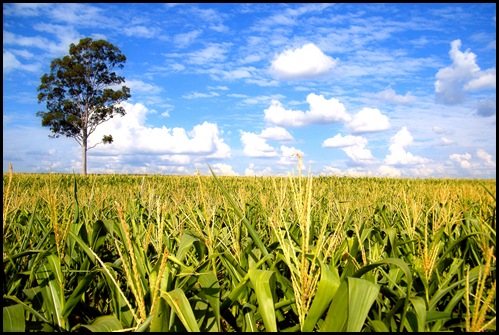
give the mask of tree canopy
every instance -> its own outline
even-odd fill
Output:
[[[42,126],[49,127],[53,134],[48,137],[57,138],[61,135],[75,139],[82,148],[82,173],[86,176],[87,166],[86,160],[88,147],[88,139],[98,126],[117,115],[123,116],[127,113],[120,103],[131,97],[129,88],[121,84],[125,82],[124,77],[118,75],[114,69],[123,69],[126,58],[117,47],[102,39],[95,41],[91,38],[82,38],[78,44],[70,44],[69,55],[55,59],[51,63],[49,73],[42,76],[40,85],[38,89],[38,103],[45,102],[47,111],[37,112],[37,116],[42,117]],[[112,135],[105,135],[101,143],[113,143]]]

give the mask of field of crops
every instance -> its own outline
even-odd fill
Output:
[[[10,172],[3,175],[3,331],[224,331],[228,332],[267,331],[496,331],[496,180],[355,178],[349,177],[315,177],[291,174],[287,177],[251,177],[128,175],[19,174]]]

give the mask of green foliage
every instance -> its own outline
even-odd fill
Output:
[[[75,139],[80,144],[86,158],[88,137],[96,130],[97,126],[117,115],[125,116],[125,110],[119,103],[131,97],[129,87],[123,86],[119,90],[114,90],[110,87],[123,83],[125,79],[114,71],[115,68],[123,68],[126,58],[117,47],[104,40],[94,40],[90,38],[82,38],[77,45],[71,43],[68,55],[53,60],[50,65],[50,72],[41,76],[41,83],[38,88],[38,103],[45,102],[46,111],[38,111],[36,115],[42,118],[42,126],[49,127],[52,133],[49,137],[57,138],[61,135]],[[105,135],[102,140],[103,143],[113,143],[112,135]],[[83,161],[83,173],[86,174],[86,159]]]
[[[260,331],[418,331],[495,331],[495,180],[411,180],[372,178],[306,177],[301,176],[246,178],[242,177],[102,175],[83,176],[59,174],[11,174],[4,174],[4,258],[3,307],[4,331],[151,331],[172,332],[195,331],[231,332]]]

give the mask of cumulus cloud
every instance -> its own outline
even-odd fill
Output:
[[[281,127],[270,127],[265,129],[261,132],[260,136],[265,139],[281,141],[288,141],[293,140],[293,138],[291,134],[285,129]]]
[[[385,164],[390,165],[403,165],[418,164],[425,163],[429,161],[428,159],[422,157],[416,156],[406,151],[406,147],[411,145],[413,142],[413,137],[407,129],[407,127],[403,127],[400,131],[395,134],[390,140],[389,154],[385,157]]]
[[[243,150],[246,155],[250,157],[274,157],[279,156],[275,148],[269,145],[266,141],[266,139],[255,133],[241,131],[241,141],[243,145]]]
[[[267,167],[260,171],[256,171],[256,168],[254,163],[250,163],[248,167],[245,170],[244,175],[247,176],[259,176],[270,175],[272,171],[273,170],[269,167]]]
[[[495,161],[493,160],[491,155],[481,148],[476,151],[476,156],[478,160],[472,162],[472,155],[468,153],[460,154],[453,154],[449,155],[450,159],[455,162],[462,168],[468,170],[472,172],[476,171],[480,171],[480,168],[484,165],[488,167],[495,167],[496,165]]]
[[[366,138],[358,136],[354,136],[350,135],[343,136],[340,134],[338,134],[333,137],[324,140],[321,147],[339,148],[345,152],[350,159],[355,162],[365,164],[374,162],[375,160],[370,150],[365,148],[368,142]]]
[[[416,97],[412,96],[410,92],[409,92],[402,96],[402,95],[395,94],[397,93],[390,87],[389,87],[384,90],[373,95],[374,97],[390,102],[398,104],[403,104],[413,102],[416,100]]]
[[[278,162],[279,164],[288,165],[294,165],[298,164],[299,161],[299,157],[303,158],[305,156],[304,152],[294,147],[288,147],[283,145],[280,147],[281,155],[281,156]],[[306,168],[302,164],[301,168],[302,170]]]
[[[473,79],[464,85],[464,89],[467,91],[475,91],[487,89],[496,89],[496,68],[484,71],[481,71],[476,74],[476,78]]]
[[[450,66],[440,69],[436,75],[436,80],[434,84],[436,97],[437,101],[447,104],[455,104],[464,102],[466,98],[466,91],[475,91],[496,88],[496,74],[495,68],[484,71],[476,64],[476,55],[467,49],[465,52],[460,51],[461,42],[459,39],[451,42],[451,49],[449,52],[450,57],[453,62]]]
[[[382,114],[380,110],[376,108],[369,108],[365,107],[353,116],[351,120],[347,123],[347,127],[354,133],[361,133],[383,131],[389,129],[390,127],[389,119],[386,115]]]
[[[311,124],[324,124],[333,123],[341,121],[349,121],[350,117],[346,112],[344,105],[334,98],[326,99],[321,95],[317,95],[312,93],[307,96],[307,102],[309,103],[310,109],[305,112],[298,110],[286,110],[278,100],[272,100],[270,107],[264,110],[265,120],[271,122],[276,125],[282,126],[301,127]]]
[[[478,150],[477,151],[477,157],[484,161],[486,166],[493,167],[497,166],[496,165],[495,161],[491,158],[493,157],[485,151],[481,149],[480,149]]]
[[[445,138],[444,136],[440,138],[440,144],[443,145],[449,145],[454,144],[454,141],[451,140],[446,137]]]
[[[234,171],[232,166],[228,164],[218,163],[216,163],[211,166],[214,173],[217,175],[234,176],[238,176],[238,173]]]
[[[466,154],[452,154],[448,157],[452,160],[458,163],[462,168],[469,169],[473,166],[472,165],[470,161],[472,157],[471,156],[469,153],[464,153]]]
[[[278,156],[277,149],[271,146],[267,142],[267,140],[272,140],[284,142],[293,140],[292,135],[282,127],[270,127],[265,129],[259,134],[249,132],[241,131],[241,141],[243,145],[244,149],[243,150],[246,155],[250,157],[274,157]]]
[[[378,168],[378,172],[380,176],[387,177],[392,177],[396,178],[401,177],[401,171],[398,169],[391,166],[383,165],[382,165]]]
[[[179,127],[172,128],[162,127],[149,127],[145,125],[146,114],[151,112],[141,103],[131,104],[123,101],[122,105],[128,113],[122,117],[116,117],[100,125],[90,138],[89,147],[100,141],[103,135],[112,134],[114,141],[110,146],[99,145],[91,151],[101,155],[139,154],[172,155],[186,155],[210,158],[229,158],[231,153],[229,147],[220,136],[220,132],[216,124],[207,122],[196,125],[189,131]]]
[[[485,99],[478,102],[476,108],[476,113],[477,115],[486,117],[491,116],[496,114],[496,99]]]
[[[325,74],[335,66],[336,60],[326,55],[316,46],[312,43],[309,43],[300,48],[293,50],[286,50],[275,57],[271,64],[270,73],[278,79],[302,79],[318,77]]]

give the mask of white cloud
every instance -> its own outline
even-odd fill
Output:
[[[31,17],[40,15],[40,12],[44,9],[52,5],[48,3],[17,3],[12,5],[9,7],[3,7],[4,14],[13,15],[13,14],[21,16],[26,16]]]
[[[405,126],[398,133],[393,136],[390,140],[389,154],[385,157],[385,164],[392,165],[400,165],[419,164],[428,162],[428,159],[422,157],[416,156],[406,151],[406,147],[412,144],[413,140],[412,136]]]
[[[375,94],[374,93],[374,97],[390,102],[399,104],[403,104],[413,102],[416,100],[416,97],[412,96],[410,92],[406,93],[403,97],[402,95],[397,95],[395,91],[390,87],[389,87],[382,91]]]
[[[464,53],[460,51],[461,43],[459,39],[451,42],[451,50],[448,52],[453,63],[449,66],[439,70],[436,75],[436,80],[434,84],[435,88],[435,92],[437,100],[447,104],[455,104],[464,102],[466,98],[466,91],[474,91],[488,89],[495,89],[496,85],[496,78],[495,69],[490,69],[482,72],[476,62],[476,55],[467,49]]]
[[[187,46],[190,44],[200,35],[201,31],[199,30],[194,30],[192,31],[187,33],[179,34],[175,35],[174,40],[174,41],[177,45],[177,46],[182,48]]]
[[[476,108],[476,112],[478,115],[486,117],[491,116],[496,114],[496,100],[495,98],[493,99],[487,99],[481,100],[477,103]]]
[[[390,123],[388,118],[386,115],[382,114],[380,110],[376,108],[364,108],[353,116],[351,120],[347,123],[347,127],[353,131],[351,132],[357,133],[374,132],[386,130],[390,128]]]
[[[433,126],[431,130],[437,134],[447,134],[451,132],[439,126]]]
[[[15,69],[22,68],[22,64],[19,62],[14,54],[8,51],[7,52],[3,52],[3,71],[7,73]]]
[[[307,96],[307,101],[310,106],[310,110],[305,112],[297,110],[286,110],[278,100],[272,100],[270,107],[264,110],[265,120],[280,126],[302,127],[311,124],[325,124],[350,120],[350,116],[346,113],[344,105],[334,98],[326,99],[321,95],[317,95],[312,93]]]
[[[496,89],[496,68],[482,71],[477,74],[475,79],[471,80],[463,86],[466,91],[476,91],[488,89]]]
[[[469,153],[464,153],[466,154],[452,154],[448,157],[452,160],[458,162],[461,167],[466,169],[470,169],[472,165],[471,164],[469,161],[472,158],[470,154]]]
[[[247,176],[261,176],[270,175],[272,171],[273,170],[269,167],[267,167],[260,171],[256,171],[255,169],[255,165],[254,163],[250,163],[248,167],[245,170],[244,175]]]
[[[156,36],[156,34],[157,30],[153,28],[142,26],[136,26],[134,27],[128,27],[124,29],[123,30],[126,36],[141,37],[148,38],[152,38]]]
[[[293,140],[293,136],[282,127],[270,127],[263,130],[258,134],[247,132],[241,130],[241,138],[240,138],[244,148],[243,150],[246,155],[250,157],[274,157],[278,156],[277,149],[268,144],[266,140],[272,140],[279,141],[283,142]]]
[[[293,50],[286,50],[275,57],[271,64],[270,72],[278,79],[301,79],[312,78],[326,74],[331,69],[335,66],[336,62],[334,59],[326,55],[316,46],[312,43],[309,43],[300,48]]]
[[[195,125],[190,132],[182,128],[150,127],[145,126],[146,114],[151,112],[143,105],[139,103],[134,105],[123,101],[123,106],[128,113],[122,117],[116,117],[100,125],[90,138],[89,147],[100,141],[103,135],[112,134],[114,141],[111,145],[100,145],[91,151],[97,152],[101,155],[138,154],[156,154],[169,155],[180,154],[206,157],[211,158],[230,158],[230,149],[219,136],[218,125],[207,122],[199,125]]]
[[[103,10],[95,6],[90,6],[86,4],[66,3],[60,3],[62,4],[57,4],[50,10],[50,15],[56,19],[56,20],[76,26],[96,26],[105,27],[110,25],[110,18],[105,15],[101,15]]]
[[[214,173],[217,175],[234,176],[238,176],[238,173],[234,171],[232,166],[228,164],[218,163],[216,163],[211,166]]]
[[[36,72],[39,70],[39,66],[35,64],[25,65],[20,62],[12,52],[8,51],[4,52],[3,53],[3,69],[4,73],[8,73],[14,70],[22,70],[32,72]]]
[[[367,144],[367,139],[363,138],[365,137],[355,136],[349,135],[343,136],[340,134],[338,134],[333,137],[325,140],[324,140],[322,144],[323,147],[342,148],[359,145],[363,145]]]
[[[127,79],[123,85],[124,85],[130,88],[132,93],[136,93],[136,92],[156,95],[162,92],[163,90],[162,88],[152,84],[146,83],[141,80],[133,80]],[[118,87],[121,88],[121,85]]]
[[[341,169],[335,167],[329,166],[324,166],[320,174],[323,175],[341,175]]]
[[[293,138],[291,134],[285,129],[281,127],[270,127],[263,130],[262,131],[260,135],[262,138],[270,140],[284,141],[288,141],[293,140]]]
[[[201,50],[193,52],[189,54],[190,60],[192,63],[200,65],[203,64],[217,62],[223,62],[226,58],[225,53],[228,51],[221,45],[217,44],[213,44]]]
[[[182,96],[183,98],[188,99],[206,98],[219,96],[221,95],[217,92],[202,93],[200,92],[191,92],[193,93],[186,94]]]
[[[495,167],[496,165],[495,161],[492,158],[492,156],[482,149],[478,149],[476,152],[476,156],[481,160],[479,161],[472,161],[472,155],[468,153],[460,154],[452,154],[448,157],[453,161],[459,164],[460,167],[464,169],[468,170],[472,173],[477,175],[483,166],[483,164],[488,167]]]
[[[278,162],[279,164],[288,165],[297,165],[299,161],[299,156],[303,158],[305,156],[304,152],[294,147],[289,147],[282,145],[280,148],[281,152],[281,156]],[[302,170],[306,168],[303,164],[301,167]]]
[[[266,143],[266,139],[262,138],[260,135],[248,132],[241,131],[241,138],[240,138],[244,148],[243,150],[246,155],[250,157],[275,157],[278,155],[275,148]]]
[[[492,156],[485,151],[481,149],[477,150],[477,157],[484,161],[486,166],[493,167],[495,167],[496,163],[492,160]]]
[[[347,135],[343,137],[340,133],[334,136],[334,137],[324,140],[322,144],[323,147],[339,148],[345,152],[349,158],[355,162],[364,164],[373,163],[375,160],[370,150],[365,148],[368,142],[366,138],[358,136]]]
[[[454,144],[454,141],[451,140],[446,137],[441,137],[440,140],[441,145],[449,145]]]
[[[401,177],[401,171],[398,169],[391,166],[383,165],[381,165],[378,169],[379,176],[380,175],[386,177],[392,177],[396,178]]]

